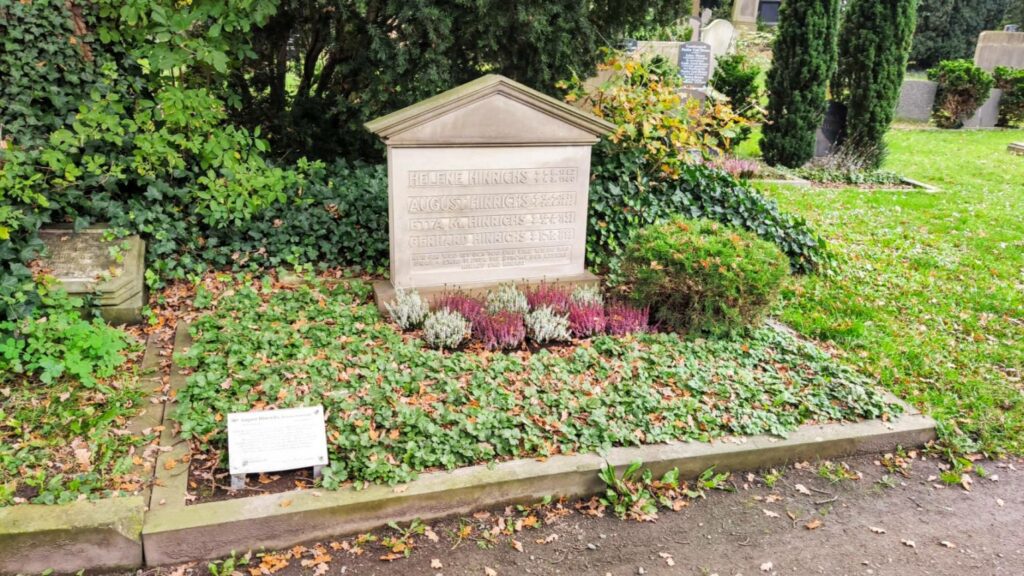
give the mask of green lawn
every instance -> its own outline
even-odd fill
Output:
[[[957,451],[1024,454],[1024,179],[1024,158],[1005,152],[1009,141],[1024,141],[1024,131],[941,131],[923,130],[894,131],[890,136],[891,153],[885,168],[942,187],[943,193],[883,193],[849,190],[769,189],[784,208],[804,215],[830,243],[843,261],[834,278],[815,276],[796,279],[780,312],[783,320],[810,337],[833,341],[864,369],[897,394],[927,408],[939,420],[943,442]]]

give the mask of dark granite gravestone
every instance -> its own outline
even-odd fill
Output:
[[[141,312],[145,304],[144,275],[144,263],[145,243],[137,235],[113,240],[105,240],[108,230],[96,228],[76,232],[69,229],[40,229],[39,236],[47,248],[47,256],[41,259],[42,267],[59,282],[70,295],[82,297],[91,296],[102,317],[109,322],[117,324],[132,324],[141,322]]]
[[[712,53],[710,44],[702,42],[686,42],[679,47],[679,63],[680,73],[685,87],[693,89],[701,89],[706,88],[710,79]]]
[[[846,109],[844,105],[836,102],[829,102],[822,125],[816,133],[815,157],[821,157],[831,155],[842,137],[842,133],[845,127],[846,115]]]

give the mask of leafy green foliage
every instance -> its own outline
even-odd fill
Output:
[[[759,321],[777,297],[783,280],[788,274],[788,261],[776,246],[749,233],[706,220],[694,221],[678,218],[665,223],[646,228],[634,236],[623,257],[623,274],[635,300],[650,307],[656,323],[667,329],[682,332],[721,334],[745,328]]]
[[[831,86],[832,98],[845,104],[846,118],[842,146],[851,146],[872,152],[866,159],[869,167],[878,168],[884,158],[884,136],[892,121],[899,98],[916,21],[917,0],[852,0],[845,9],[840,35],[837,70]]]
[[[995,82],[995,87],[1004,91],[1000,100],[998,125],[1003,127],[1024,126],[1024,69],[1013,69],[1001,66],[995,68],[993,75]]]
[[[994,83],[992,75],[969,60],[958,60],[942,61],[935,67],[928,70],[928,79],[938,83],[937,92],[932,117],[939,128],[960,128],[988,98]]]
[[[979,35],[983,30],[998,30],[1011,0],[920,0],[917,23],[913,38],[910,60],[918,67],[925,69],[933,67],[943,60],[972,58]]]
[[[607,80],[597,87],[586,83],[586,78],[578,76],[559,84],[568,90],[565,101],[580,106],[617,125],[618,129],[608,139],[623,151],[642,151],[663,177],[677,177],[683,166],[694,161],[694,157],[714,156],[730,150],[741,129],[750,123],[735,114],[730,106],[721,102],[703,104],[682,92],[683,84],[677,68],[663,58],[644,54],[636,58],[612,52],[598,69],[608,74]]]
[[[712,87],[723,94],[729,99],[730,105],[737,113],[746,118],[753,120],[759,119],[763,113],[760,106],[761,94],[757,82],[762,70],[758,65],[745,55],[740,53],[721,55],[716,61],[716,67],[711,82]],[[738,145],[749,137],[751,128],[744,126],[732,143]]]
[[[382,149],[377,139],[362,128],[365,122],[491,72],[499,73],[548,93],[554,93],[554,83],[572,69],[587,78],[593,71],[599,48],[620,39],[624,31],[640,23],[667,24],[687,14],[687,4],[668,0],[580,2],[573,0],[546,0],[455,2],[447,0],[282,0],[275,15],[250,35],[255,58],[231,63],[230,88],[243,105],[234,112],[235,119],[251,127],[263,126],[276,150],[291,157],[348,158],[379,159]]]
[[[664,180],[642,151],[632,150],[619,151],[610,143],[600,143],[596,149],[592,169],[594,177],[590,187],[587,250],[588,261],[597,268],[607,270],[613,280],[618,279],[618,260],[631,237],[637,230],[679,215],[695,219],[708,219],[753,232],[763,239],[774,242],[789,258],[792,270],[803,273],[829,267],[833,261],[824,241],[814,234],[804,219],[780,210],[777,203],[726,173],[703,165],[685,165],[677,179]]]
[[[99,379],[111,377],[124,361],[124,352],[130,343],[124,332],[108,326],[100,318],[90,321],[82,319],[78,310],[83,304],[81,299],[68,297],[62,290],[41,286],[43,305],[30,316],[17,321],[0,322],[0,384],[16,380],[37,379],[44,384],[52,384],[64,377],[72,378],[86,388],[96,388]]]
[[[780,21],[773,49],[773,65],[768,74],[769,105],[761,145],[764,158],[770,165],[797,167],[811,159],[814,153],[815,133],[822,122],[825,110],[827,85],[835,70],[837,47],[837,34],[840,0],[787,0],[780,9]]]
[[[194,342],[177,360],[191,370],[174,416],[197,449],[223,453],[226,440],[224,413],[322,403],[329,415],[327,426],[331,464],[323,482],[332,489],[345,481],[403,482],[427,468],[451,468],[510,458],[593,451],[613,446],[687,439],[707,440],[725,434],[785,434],[804,422],[878,417],[894,410],[863,378],[814,347],[773,330],[757,330],[749,339],[687,341],[671,334],[644,334],[621,339],[602,335],[566,354],[520,352],[511,354],[441,353],[424,348],[419,340],[407,339],[382,320],[375,306],[366,302],[371,288],[360,282],[330,285],[314,280],[292,289],[278,289],[242,278],[231,292],[226,292],[191,326]]]
[[[45,285],[37,288],[42,303],[32,314],[17,321],[0,322],[0,506],[25,501],[47,504],[72,502],[82,497],[101,497],[120,490],[135,491],[142,487],[137,478],[132,479],[131,449],[146,439],[122,432],[127,420],[136,413],[143,394],[135,386],[135,373],[122,368],[128,352],[136,349],[125,333],[96,320],[82,320],[77,309],[83,303]]]
[[[640,521],[653,521],[657,519],[659,507],[671,509],[677,511],[687,505],[686,499],[704,498],[706,490],[723,489],[724,483],[729,478],[729,473],[716,473],[713,467],[704,471],[695,479],[692,489],[688,483],[681,481],[678,468],[669,469],[659,480],[655,480],[653,473],[649,468],[643,468],[643,463],[638,460],[630,463],[619,477],[614,467],[607,463],[598,472],[599,477],[606,487],[604,495],[600,499],[601,504],[612,508],[613,513],[620,519],[630,519]]]

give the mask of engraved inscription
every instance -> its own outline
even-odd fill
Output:
[[[418,231],[473,230],[471,229],[541,226],[554,226],[571,224],[576,221],[574,212],[541,212],[539,213],[480,215],[476,216],[456,217],[419,218],[410,220],[410,231]]]
[[[487,250],[452,252],[439,252],[416,254],[412,256],[412,265],[414,269],[443,269],[456,268],[464,270],[512,267],[534,265],[565,264],[570,261],[571,251],[570,246],[549,246],[547,247],[519,248],[499,250]]]
[[[441,248],[483,246],[499,244],[532,244],[554,242],[566,242],[571,240],[573,236],[573,229],[556,229],[554,230],[518,230],[495,231],[461,234],[435,235],[412,237],[410,243],[413,248]]]
[[[408,210],[410,214],[492,210],[527,209],[569,207],[574,206],[575,196],[574,192],[559,192],[555,193],[541,192],[537,193],[468,194],[460,195],[414,196],[409,198]]]
[[[577,183],[578,173],[577,167],[558,167],[552,168],[477,169],[473,170],[415,170],[409,172],[409,188],[416,188],[474,186],[572,184]]]

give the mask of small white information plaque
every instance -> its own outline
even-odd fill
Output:
[[[244,475],[250,473],[270,472],[313,467],[316,474],[328,462],[323,406],[228,414],[228,436],[229,468],[234,488],[244,486]]]

